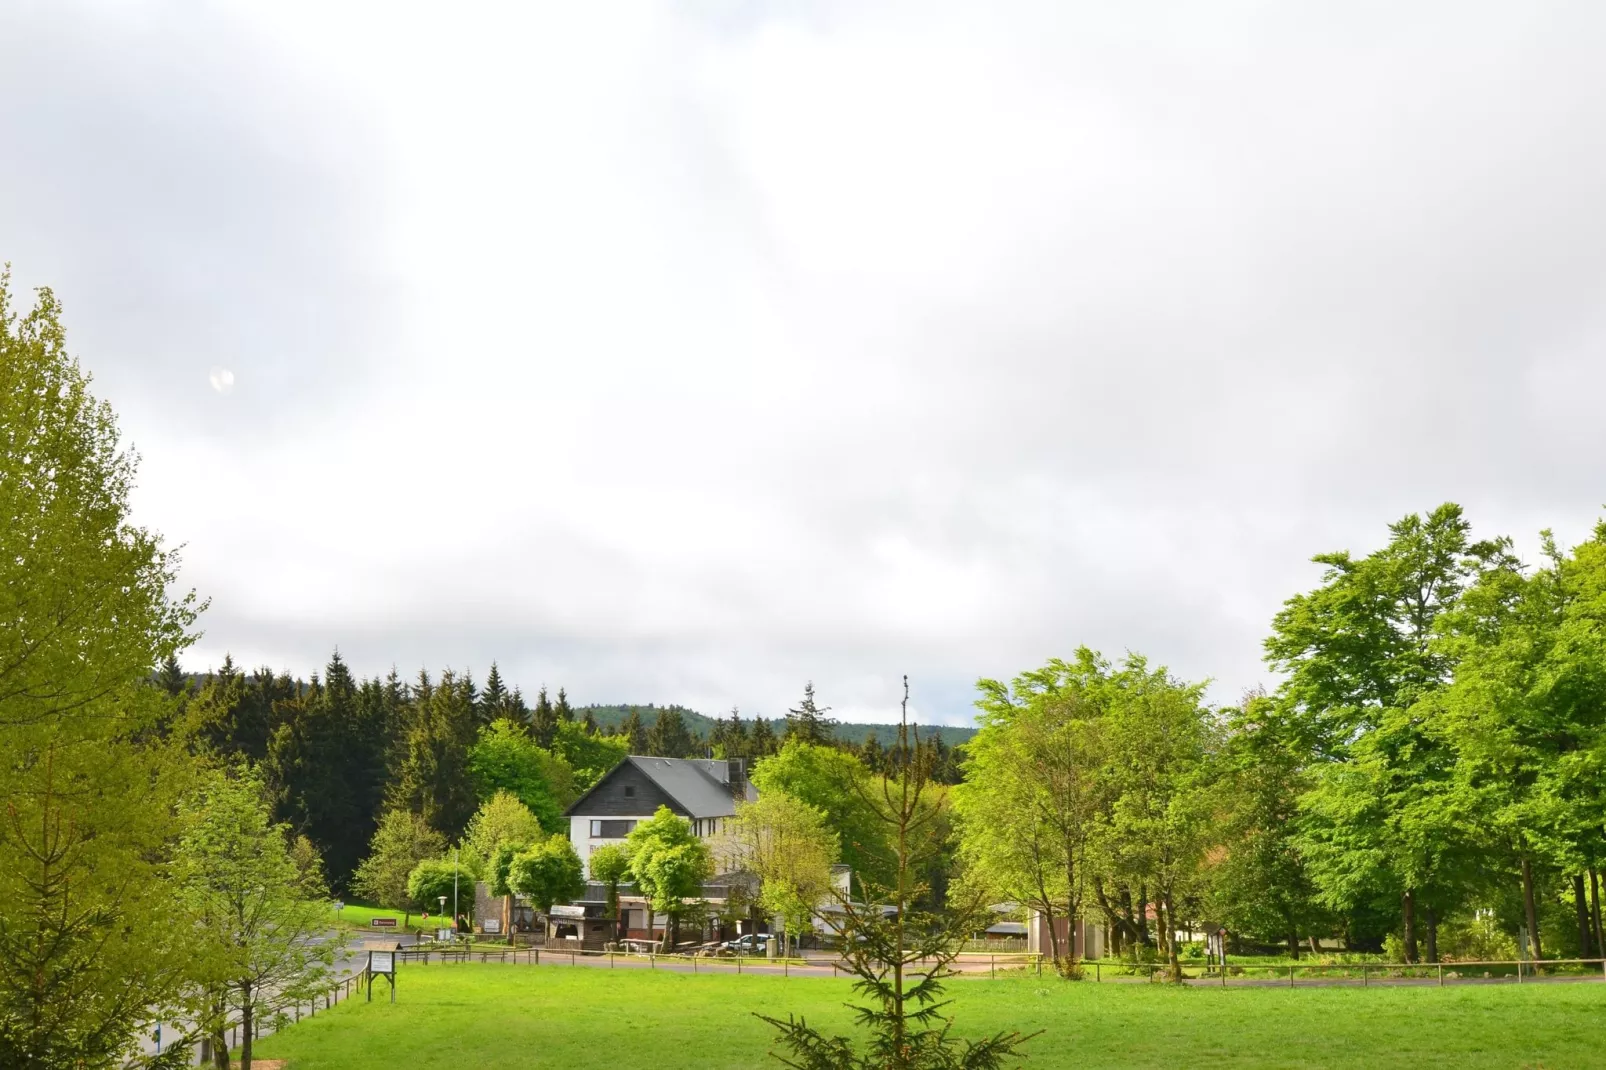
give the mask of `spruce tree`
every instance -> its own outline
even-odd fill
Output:
[[[556,720],[562,722],[570,722],[574,720],[574,712],[567,699],[565,689],[560,686],[555,710]]]
[[[749,748],[750,757],[755,761],[774,754],[777,748],[775,735],[768,719],[761,717],[755,717],[750,735]]]
[[[629,753],[633,755],[645,755],[649,754],[648,734],[643,724],[639,713],[635,708],[631,708],[621,726],[620,732],[628,741]]]
[[[158,676],[158,683],[169,695],[176,697],[186,694],[188,690],[188,683],[187,678],[178,661],[176,655],[169,653],[164,660]]]
[[[589,736],[595,736],[600,729],[592,711],[588,709],[585,714],[583,725],[584,732]]]
[[[431,688],[426,675],[421,674],[421,686],[415,694],[407,744],[407,754],[392,794],[392,804],[418,814],[450,841],[457,838],[474,812],[478,801],[468,771],[468,752],[476,738],[475,713],[465,685],[449,670],[442,673],[439,683]]]
[[[503,682],[497,663],[493,661],[477,706],[478,717],[481,724],[488,724],[497,718],[507,716],[507,707],[510,696]]]
[[[886,766],[886,755],[878,736],[875,730],[871,729],[867,733],[860,751],[860,756],[865,765],[872,773],[880,774]]]
[[[556,713],[548,697],[544,684],[539,691],[536,705],[532,713],[530,725],[531,732],[540,746],[551,749],[557,722]]]
[[[695,750],[695,742],[678,708],[666,707],[660,711],[656,720],[648,735],[648,753],[655,756],[671,758],[682,758],[690,756]]]
[[[833,741],[833,727],[836,722],[826,717],[831,707],[819,707],[816,702],[813,682],[809,681],[805,686],[805,693],[799,707],[789,710],[786,718],[787,730],[786,737],[788,741],[794,740],[815,745],[830,745]]]

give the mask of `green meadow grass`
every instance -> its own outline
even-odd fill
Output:
[[[1161,985],[1069,983],[1030,975],[952,983],[955,1034],[973,1037],[1001,1029],[1042,1030],[1022,1068],[1211,1067],[1251,1068],[1432,1067],[1569,1068],[1606,1066],[1606,983],[1394,988],[1175,988]],[[511,1070],[533,1066],[586,1070],[778,1067],[767,1055],[773,1031],[751,1013],[805,1015],[812,1023],[852,1034],[846,980],[681,974],[659,971],[468,963],[402,967],[395,1006],[382,979],[375,984],[373,1004],[355,998],[258,1043],[257,1056],[289,1060],[290,1070]]]

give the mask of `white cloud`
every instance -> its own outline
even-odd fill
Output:
[[[186,578],[214,599],[199,660],[235,655],[310,671],[335,643],[364,671],[499,662],[524,686],[565,683],[574,696],[780,711],[809,677],[844,716],[890,716],[904,670],[926,714],[963,719],[975,676],[1012,674],[1079,645],[1141,650],[1230,697],[1263,677],[1258,643],[1279,600],[1314,580],[1311,552],[1372,543],[1395,515],[1458,498],[1486,531],[1582,533],[1597,505],[1603,431],[1588,409],[1606,265],[1600,20],[1592,11],[1342,8],[1031,5],[390,6],[282,4],[195,20],[158,5],[105,20],[53,6],[0,17],[0,132],[37,149],[22,171],[0,177],[0,254],[63,292],[79,349],[145,454],[141,514],[188,549]],[[227,404],[193,392],[214,363],[241,376]]]

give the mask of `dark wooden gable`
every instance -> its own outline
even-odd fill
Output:
[[[631,816],[651,815],[661,806],[667,806],[674,812],[682,816],[689,816],[686,809],[672,799],[646,774],[631,761],[626,760],[609,773],[583,798],[575,803],[568,812],[571,816],[590,817]],[[627,794],[627,789],[632,789],[634,794]]]

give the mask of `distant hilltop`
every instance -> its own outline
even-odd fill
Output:
[[[604,732],[615,733],[632,712],[636,713],[644,725],[650,726],[661,711],[670,710],[678,712],[693,735],[711,739],[716,721],[723,720],[677,705],[594,704],[574,707],[578,719],[589,713]],[[872,734],[884,748],[896,742],[898,726],[893,724],[843,722],[833,725],[832,734],[838,741],[860,745]],[[977,731],[972,726],[910,726],[917,730],[921,739],[940,737],[945,745],[951,748],[969,741]],[[761,719],[766,721],[778,737],[785,736],[785,717],[763,718],[742,716],[750,724]]]

